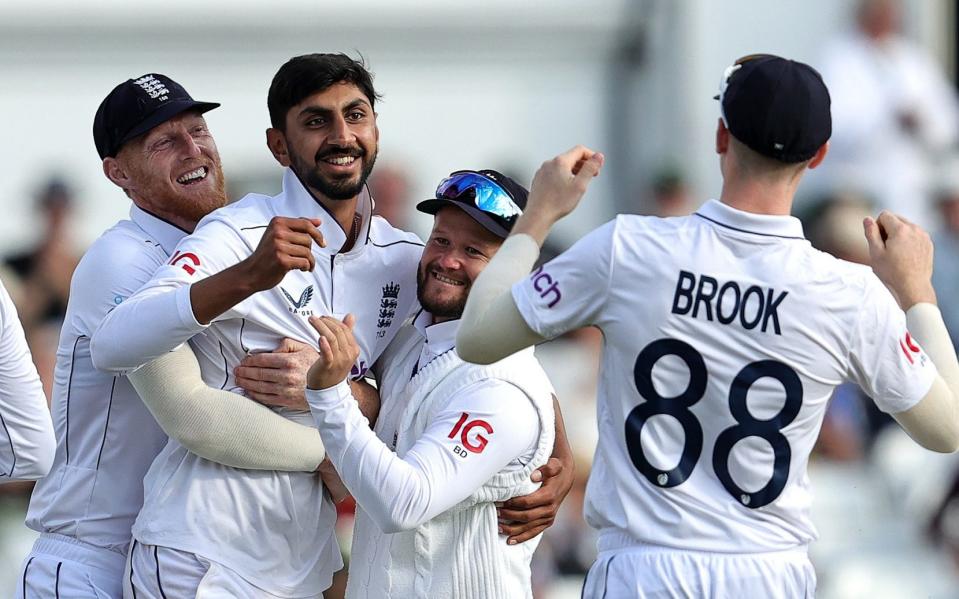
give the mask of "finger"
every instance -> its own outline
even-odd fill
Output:
[[[885,247],[880,231],[878,223],[871,218],[868,217],[863,220],[864,233],[869,249],[870,255],[875,256],[879,255],[884,251]]]
[[[576,164],[581,162],[586,163],[596,152],[582,145],[577,145],[556,157],[555,160],[561,165],[565,166],[572,171]]]
[[[235,377],[236,384],[245,390],[258,393],[275,393],[277,389],[276,383],[271,383],[260,380],[240,377]]]
[[[291,230],[283,234],[282,238],[278,238],[276,242],[286,242],[303,248],[308,251],[312,251],[313,237],[307,232],[298,232]]]
[[[240,362],[240,366],[245,367],[253,367],[282,370],[292,367],[295,363],[295,358],[291,357],[290,353],[282,353],[267,352],[263,353],[253,354],[247,356]]]
[[[531,527],[524,531],[515,533],[507,531],[503,533],[509,535],[507,542],[510,545],[515,545],[526,541],[536,537],[548,528],[553,522],[548,522]]]
[[[337,347],[343,349],[347,349],[351,347],[350,331],[349,330],[344,323],[334,318],[323,316],[324,323],[328,326],[335,336]]]
[[[267,393],[263,393],[252,391],[248,391],[246,394],[247,397],[263,405],[270,407],[289,407],[289,403],[285,397],[279,395]]]
[[[293,339],[288,338],[284,338],[274,352],[281,353],[285,352],[288,353],[293,353],[307,349],[312,349],[309,345]]]
[[[309,247],[314,240],[320,247],[326,247],[325,239],[318,228],[319,219],[313,219],[299,218],[297,219],[291,219],[288,224],[288,229],[301,234],[305,239],[305,244]]]
[[[333,350],[338,350],[339,344],[334,331],[329,326],[325,317],[320,317],[314,325],[314,326],[320,334],[322,339],[326,339],[328,343]]]
[[[343,322],[347,328],[351,331],[353,330],[355,325],[356,319],[352,313],[349,313],[344,317]]]
[[[505,509],[516,510],[521,511],[552,504],[555,500],[556,496],[551,487],[544,486],[532,494],[512,498],[502,504]]]
[[[320,348],[320,353],[322,358],[326,364],[330,364],[334,358],[334,353],[330,344],[326,337],[321,337],[319,342]]]
[[[555,516],[556,510],[551,506],[541,506],[535,508],[523,510],[515,510],[504,507],[497,509],[498,519],[502,521],[525,522],[532,522],[543,518]]]
[[[595,153],[587,160],[583,164],[579,171],[575,173],[574,182],[580,184],[585,189],[592,179],[598,175],[602,166],[604,160],[603,155],[599,153]]]
[[[887,210],[883,210],[877,219],[878,224],[885,230],[888,235],[895,234],[904,224],[901,218],[897,215]]]
[[[323,235],[317,227],[311,224],[308,231],[309,235],[317,244],[320,248],[325,248],[327,244]]]
[[[531,475],[531,480],[534,482],[540,482],[557,476],[563,472],[563,464],[558,458],[550,458],[547,463],[535,470]]]
[[[253,380],[273,383],[284,382],[283,371],[279,369],[273,369],[245,366],[239,366],[234,369],[234,374],[237,379]]]

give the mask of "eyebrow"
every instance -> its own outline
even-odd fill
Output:
[[[317,115],[322,116],[326,116],[334,113],[336,110],[329,108],[320,106],[312,105],[303,108],[299,114],[300,117]],[[369,103],[363,99],[357,98],[342,108],[345,112],[359,107],[370,108]]]

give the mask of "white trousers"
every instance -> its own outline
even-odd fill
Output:
[[[122,595],[122,580],[125,560],[121,554],[85,543],[64,535],[44,533],[35,542],[31,553],[25,558],[21,570],[15,597],[21,599],[120,599]]]
[[[814,599],[817,578],[805,550],[788,551],[759,554],[729,554],[687,551],[650,546],[615,549],[601,552],[587,575],[582,595],[584,599]]]
[[[143,544],[133,540],[123,583],[123,599],[283,599],[253,585],[232,570],[195,554],[164,547]],[[321,594],[305,599],[323,599]]]

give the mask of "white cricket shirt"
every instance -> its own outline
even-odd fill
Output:
[[[460,504],[498,473],[522,470],[533,458],[541,433],[539,416],[529,397],[518,387],[504,380],[490,378],[467,384],[460,393],[440,401],[424,432],[406,452],[396,453],[401,424],[413,392],[426,393],[411,383],[416,373],[427,372],[435,360],[453,351],[459,319],[432,325],[432,316],[424,310],[402,331],[376,366],[382,409],[372,432],[345,384],[323,390],[307,390],[307,396],[329,456],[358,504],[347,596],[368,599],[396,596],[397,590],[413,588],[415,558],[401,538],[392,533],[413,529]],[[507,546],[505,535],[495,549],[527,565],[536,543]]]
[[[358,242],[349,252],[339,253],[347,235],[287,168],[281,193],[271,198],[253,194],[210,214],[178,245],[171,258],[142,290],[111,313],[93,338],[94,358],[100,366],[120,370],[135,368],[203,331],[192,343],[206,384],[242,394],[234,382],[233,370],[248,353],[273,351],[285,336],[317,347],[317,334],[307,320],[312,315],[356,315],[355,335],[361,350],[353,376],[360,377],[391,340],[416,303],[416,268],[423,245],[415,235],[396,230],[380,217],[371,217],[372,201],[364,192],[357,206],[364,219]],[[301,596],[326,589],[342,560],[332,532],[336,513],[316,474],[241,470],[203,460],[171,440],[157,458],[146,477],[144,506],[134,526],[134,536],[141,542],[195,553],[226,566],[257,586],[280,596]],[[327,247],[312,246],[317,265],[313,272],[290,271],[276,288],[255,294],[205,327],[196,323],[189,298],[190,284],[235,264],[252,253],[273,216],[319,218]],[[313,424],[309,412],[280,411],[284,416],[305,424]]]
[[[58,445],[51,473],[35,485],[25,524],[36,531],[66,535],[125,555],[131,536],[131,527],[143,501],[143,475],[168,439],[125,377],[95,369],[90,358],[90,337],[105,315],[141,287],[167,258],[185,232],[133,205],[128,220],[121,221],[101,235],[84,255],[72,277],[69,302],[58,346],[52,407]]]
[[[937,373],[933,364],[907,333],[904,313],[868,267],[850,264],[811,248],[796,218],[750,214],[710,200],[693,216],[665,219],[622,215],[581,239],[574,247],[512,287],[514,301],[532,329],[547,338],[592,323],[605,333],[598,396],[599,441],[588,486],[585,512],[588,523],[601,530],[600,550],[643,542],[684,549],[724,552],[764,552],[805,546],[817,536],[809,516],[811,497],[806,468],[832,389],[843,381],[858,382],[884,412],[896,413],[912,407],[927,393]]]
[[[16,309],[6,289],[0,284],[0,483],[15,480],[35,480],[47,474],[52,462],[56,443],[50,414],[37,370],[33,362]]]

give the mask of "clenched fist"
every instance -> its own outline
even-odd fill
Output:
[[[883,211],[876,220],[869,218],[864,219],[864,230],[869,247],[871,267],[877,276],[891,292],[904,311],[919,302],[936,303],[936,298],[931,281],[933,266],[933,244],[928,234],[918,226],[888,211]]]

